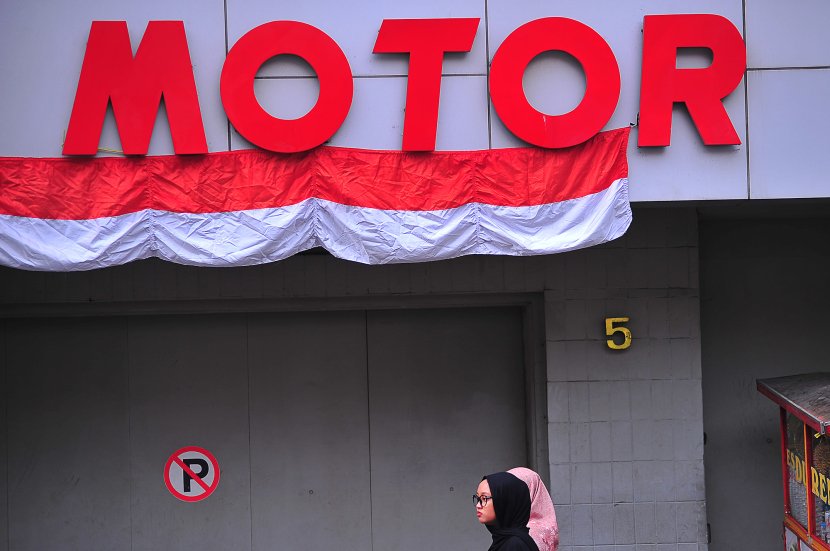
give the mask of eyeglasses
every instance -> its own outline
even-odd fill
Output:
[[[488,496],[476,494],[472,496],[473,502],[475,506],[481,505],[486,508],[489,500],[492,500],[492,496]]]

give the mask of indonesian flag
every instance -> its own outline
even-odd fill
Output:
[[[600,133],[585,143],[566,149],[521,148],[483,151],[418,153],[321,147],[302,153],[282,154],[253,150],[192,156],[125,158],[0,158],[0,264],[30,270],[67,271],[99,268],[151,257],[198,266],[244,266],[280,260],[319,245],[338,257],[367,264],[432,261],[472,254],[527,255],[556,253],[592,246],[620,237],[630,225],[626,152],[629,128]]]

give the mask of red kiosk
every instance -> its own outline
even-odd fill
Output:
[[[827,433],[830,425],[830,373],[812,373],[803,375],[757,380],[757,389],[780,406],[784,495],[785,506],[784,533],[787,551],[825,551],[830,550],[830,438]]]

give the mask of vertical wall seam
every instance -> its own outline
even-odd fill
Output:
[[[7,325],[4,320],[2,327],[3,331],[2,337],[3,339],[3,376],[5,387],[5,413],[6,417],[5,424],[5,429],[6,433],[5,437],[6,447],[5,451],[6,463],[6,496],[7,512],[6,517],[7,525],[6,529],[7,533],[7,549],[11,549],[10,542],[10,494],[9,465],[9,406],[8,360],[7,358],[8,352],[6,344],[6,329]]]
[[[229,51],[228,24],[228,17],[227,0],[223,0],[224,12],[224,36],[225,52],[226,58]],[[231,124],[229,119],[227,119],[227,150],[230,151],[232,150],[231,141]]]
[[[126,317],[125,323],[126,329],[126,372],[127,394],[128,434],[128,476],[129,480],[128,489],[130,529],[130,549],[134,549],[133,538],[133,528],[134,522],[132,510],[132,478],[133,474],[132,467],[132,450],[131,427],[131,396],[130,369],[131,365],[129,352],[130,332],[130,317]]]
[[[252,461],[251,438],[251,414],[250,385],[250,363],[249,340],[249,314],[247,312],[245,315],[246,341],[246,357],[247,393],[248,434],[249,475],[249,507],[250,529],[250,547],[253,551],[253,518],[252,495]]]
[[[369,338],[368,315],[368,310],[364,310],[364,337],[366,357],[366,377],[367,399],[368,454],[369,464],[369,494],[370,516],[370,551],[374,551],[373,512],[372,472],[371,424],[370,383],[369,358]]]
[[[486,72],[486,107],[487,115],[488,137],[488,148],[492,150],[492,128],[490,100],[490,57],[489,34],[488,0],[484,0],[485,14],[485,52],[486,58],[485,62]]]

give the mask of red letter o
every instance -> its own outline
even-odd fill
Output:
[[[308,150],[320,145],[338,130],[349,112],[353,95],[352,74],[347,59],[335,41],[319,29],[304,23],[288,21],[274,21],[256,27],[240,38],[228,54],[222,72],[220,86],[221,98],[228,118],[240,134],[259,147],[276,152],[289,153]],[[262,108],[255,97],[253,83],[257,71],[265,61],[280,54],[293,54],[304,58],[316,71],[320,84],[318,100],[310,112],[298,119],[290,120],[274,118]]]
[[[552,17],[540,19],[524,24],[508,36],[496,52],[491,65],[490,86],[492,102],[502,122],[518,137],[534,145],[549,148],[564,148],[584,142],[600,131],[612,116],[620,96],[620,73],[614,54],[602,37],[591,28],[572,19]],[[572,55],[581,63],[586,75],[587,84],[584,98],[572,112],[557,116],[547,115],[536,110],[527,102],[522,83],[523,76],[528,63],[540,53],[552,50],[564,51]]]

